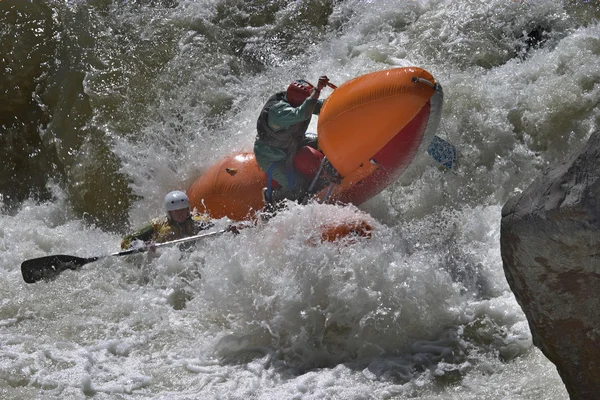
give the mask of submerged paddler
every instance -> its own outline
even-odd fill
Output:
[[[44,256],[24,261],[21,265],[21,272],[26,283],[34,283],[42,280],[54,278],[64,271],[69,270],[76,270],[87,264],[109,256],[124,256],[149,251],[153,254],[159,247],[177,244],[182,251],[189,245],[199,239],[231,232],[238,235],[240,226],[230,225],[225,229],[199,234],[198,233],[213,226],[212,222],[204,216],[191,212],[189,199],[183,191],[174,191],[167,194],[164,200],[165,209],[167,213],[166,217],[157,218],[135,232],[123,238],[121,246],[124,251],[107,255],[91,257],[80,257],[64,254]]]
[[[144,245],[148,242],[153,243],[162,243],[196,235],[201,231],[211,228],[213,224],[209,219],[202,215],[191,212],[189,199],[185,192],[179,191],[172,191],[167,194],[164,199],[164,205],[167,216],[160,218],[156,218],[138,230],[124,237],[121,243],[121,249],[128,249],[135,247]],[[237,227],[231,225],[226,229],[237,234]]]
[[[281,186],[271,191],[263,189],[266,203],[274,204],[284,199],[299,200],[305,195],[310,183],[304,176],[294,169],[293,164],[294,157],[301,147],[306,146],[317,149],[317,138],[305,135],[313,115],[319,115],[324,100],[319,100],[321,90],[328,85],[329,79],[325,76],[320,76],[316,87],[303,80],[297,80],[291,83],[285,92],[279,92],[270,97],[264,105],[257,122],[257,135],[254,146],[254,151],[257,163],[267,175],[269,180],[274,180]]]

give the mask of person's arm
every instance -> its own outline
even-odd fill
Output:
[[[318,115],[319,115],[322,107],[324,103],[324,100],[319,99],[317,102],[313,111],[313,114]]]
[[[131,243],[136,240],[140,240],[144,242],[151,240],[154,233],[154,227],[152,223],[148,223],[148,224],[144,226],[136,231],[124,237],[121,243],[120,247],[125,250],[131,248]]]
[[[329,83],[329,79],[328,77],[324,75],[325,76],[320,76],[318,81],[317,86],[313,92],[314,95],[316,93],[317,100],[319,96],[322,89],[326,87]],[[313,110],[313,114],[318,115],[319,115],[324,102],[324,100],[318,100]]]
[[[284,129],[288,127],[302,122],[310,118],[312,115],[317,103],[317,99],[309,97],[298,107],[292,107],[289,103],[282,101],[276,104],[269,109],[268,119],[268,123],[271,128],[275,130]]]

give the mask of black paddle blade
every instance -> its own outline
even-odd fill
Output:
[[[21,269],[23,278],[26,283],[34,283],[43,279],[50,279],[55,277],[67,269],[75,270],[86,264],[97,260],[99,257],[83,258],[67,255],[51,255],[53,256],[48,256],[24,261],[21,265]]]

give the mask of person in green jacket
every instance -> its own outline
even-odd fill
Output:
[[[161,243],[195,235],[201,231],[209,228],[213,226],[212,222],[203,216],[198,214],[191,213],[190,208],[190,204],[188,196],[183,191],[172,191],[165,196],[164,204],[167,215],[161,218],[156,218],[138,230],[124,237],[121,243],[121,249],[129,249],[138,245],[143,245],[147,242]]]
[[[306,135],[307,130],[313,114],[319,115],[323,102],[319,97],[321,90],[330,82],[326,76],[321,76],[316,87],[303,80],[296,80],[289,85],[286,91],[277,93],[269,98],[263,107],[257,122],[257,135],[254,146],[254,151],[257,162],[264,172],[281,186],[270,193],[265,193],[265,202],[273,204],[285,199],[300,200],[306,193],[309,183],[303,175],[293,169],[293,160],[298,150],[303,146],[309,146],[317,149],[317,139]]]

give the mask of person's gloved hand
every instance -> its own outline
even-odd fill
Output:
[[[144,243],[144,244],[147,250],[151,253],[156,253],[157,248],[156,247],[156,243],[152,241],[148,241]]]
[[[128,249],[135,250],[139,250],[145,247],[146,247],[146,245],[144,241],[137,239],[135,240],[133,240],[129,245]]]
[[[320,76],[318,80],[317,89],[318,90],[320,91],[327,86],[329,82],[329,78],[326,76]]]
[[[239,228],[235,225],[232,224],[232,225],[227,226],[226,231],[229,232],[234,233],[232,234],[238,235],[240,233]]]

